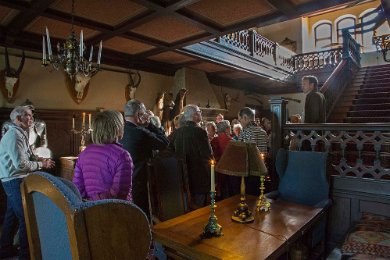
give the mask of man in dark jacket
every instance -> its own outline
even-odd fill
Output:
[[[123,146],[130,154],[133,160],[134,166],[134,171],[132,177],[132,194],[134,203],[138,206],[149,216],[149,204],[147,184],[148,177],[147,170],[147,161],[153,156],[153,150],[160,150],[164,149],[168,146],[169,142],[163,130],[156,127],[150,123],[150,115],[146,109],[144,104],[137,100],[133,99],[126,103],[124,109],[125,121],[124,134],[122,140],[120,141]]]
[[[302,90],[306,95],[304,115],[304,123],[325,123],[326,119],[326,104],[324,95],[322,93],[317,91],[318,79],[314,76],[304,76],[302,79]]]
[[[184,125],[178,129],[173,133],[172,140],[170,147],[174,149],[177,155],[185,159],[187,166],[191,196],[193,207],[201,207],[206,205],[207,197],[211,187],[210,178],[210,164],[209,162],[212,157],[212,152],[210,144],[208,140],[207,132],[198,125],[202,120],[201,110],[195,105],[187,105],[184,109],[183,115]]]

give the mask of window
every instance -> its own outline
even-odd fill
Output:
[[[337,39],[338,44],[343,42],[342,31],[342,30],[346,28],[354,27],[353,29],[349,29],[349,33],[350,33],[352,37],[356,39],[355,29],[356,23],[356,22],[355,18],[351,17],[346,17],[341,19],[336,23]]]
[[[323,22],[314,27],[315,45],[316,49],[319,49],[327,47],[328,44],[329,46],[332,42],[332,24],[329,22]]]
[[[360,16],[359,22],[362,24],[367,24],[362,27],[362,33],[361,37],[362,39],[361,41],[363,46],[364,52],[367,52],[376,51],[376,46],[372,43],[373,32],[372,28],[373,29],[375,25],[374,19],[378,16],[378,12],[372,12],[376,9],[372,8],[371,8],[362,13]],[[372,21],[372,23],[369,22]]]

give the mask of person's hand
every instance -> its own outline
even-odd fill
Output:
[[[55,166],[55,162],[53,160],[49,159],[44,159],[42,162],[43,166],[42,164],[42,168],[46,169],[50,169],[54,167]]]
[[[143,113],[140,117],[139,115],[139,120],[142,126],[148,126],[150,122],[150,118],[155,115],[153,113],[153,112],[149,110],[146,110],[145,113]]]

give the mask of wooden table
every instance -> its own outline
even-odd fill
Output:
[[[210,211],[210,207],[205,207],[173,219],[158,224],[154,226],[153,231],[155,240],[177,255],[177,258],[190,259],[274,259],[288,251],[289,247],[293,243],[305,233],[323,214],[322,209],[280,201],[273,201],[269,212],[256,212],[255,207],[256,197],[252,196],[246,196],[249,207],[253,209],[255,220],[253,223],[245,224],[236,223],[231,220],[231,215],[236,208],[239,201],[239,196],[235,196],[217,203],[216,214],[218,218],[218,223],[222,226],[224,235],[220,237],[216,237],[209,239],[200,239],[199,235],[201,234],[205,225],[207,224]]]

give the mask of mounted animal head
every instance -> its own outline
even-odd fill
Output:
[[[85,98],[88,92],[89,87],[89,83],[93,75],[91,76],[85,76],[85,75],[81,73],[77,73],[74,78],[70,78],[67,74],[65,75],[67,88],[73,100],[78,104],[80,104]]]
[[[17,70],[14,69],[10,67],[8,51],[6,47],[5,50],[5,69],[1,71],[0,70],[1,81],[0,79],[1,84],[0,85],[1,91],[3,95],[7,100],[9,103],[13,103],[15,100],[15,96],[17,91],[19,87],[19,82],[20,74],[23,68],[25,60],[25,54],[23,50],[22,54],[22,58],[21,61]]]
[[[125,95],[126,101],[128,101],[132,99],[135,99],[135,93],[137,89],[141,82],[141,76],[139,72],[130,70],[128,73],[129,75],[129,82],[125,89]]]

